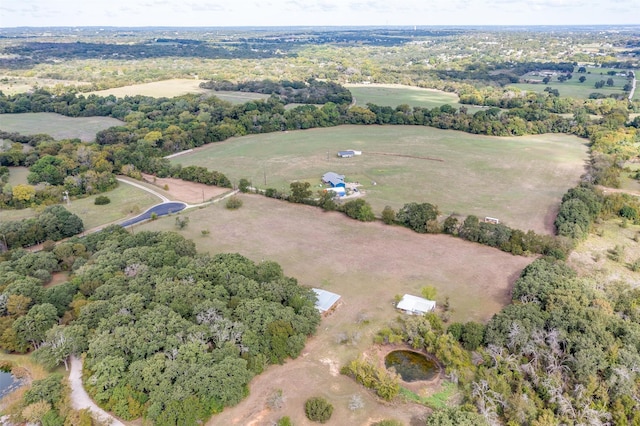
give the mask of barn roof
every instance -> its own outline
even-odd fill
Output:
[[[343,181],[345,177],[345,175],[341,175],[337,173],[333,172],[327,172],[322,176],[322,180],[325,182],[329,182],[331,180],[338,180]]]
[[[331,309],[334,305],[340,298],[341,296],[337,294],[321,289],[313,288],[312,290],[316,293],[317,299],[315,306],[321,313],[323,313]]]
[[[436,302],[423,298],[407,294],[405,294],[402,299],[397,305],[398,309],[415,313],[424,313],[432,311],[436,306]]]

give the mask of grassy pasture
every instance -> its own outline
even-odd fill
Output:
[[[357,105],[364,106],[368,103],[372,103],[377,105],[395,107],[402,104],[406,104],[413,107],[433,108],[440,105],[448,104],[455,108],[463,106],[458,103],[458,96],[453,93],[448,93],[443,91],[396,84],[372,84],[368,85],[356,84],[347,84],[344,86],[349,89],[355,99]],[[470,112],[480,110],[481,108],[469,105],[465,105]]]
[[[27,167],[9,167],[9,179],[8,183],[14,186],[20,184],[28,184],[27,177],[30,172]]]
[[[92,92],[89,93],[101,96],[107,96],[112,95],[121,98],[127,96],[141,95],[159,98],[160,97],[165,97],[169,98],[193,93],[198,94],[206,94],[215,96],[223,100],[236,104],[244,103],[251,100],[262,99],[267,99],[270,95],[246,92],[216,91],[200,88],[199,84],[205,80],[187,79],[170,79],[156,82],[132,85],[116,88]]]
[[[27,135],[38,134],[47,134],[52,136],[56,140],[77,138],[86,142],[93,141],[97,132],[114,126],[118,126],[124,124],[119,120],[108,117],[80,117],[76,118],[68,117],[53,113],[23,113],[21,114],[0,114],[0,129],[11,132],[16,132]]]
[[[116,189],[102,194],[110,198],[111,202],[109,204],[97,206],[94,203],[96,195],[85,198],[74,200],[70,204],[65,206],[69,211],[79,216],[83,221],[86,230],[99,226],[104,225],[130,217],[142,212],[153,205],[161,202],[158,198],[147,192],[132,186],[120,183]],[[0,210],[0,220],[11,221],[24,219],[36,216],[44,207],[16,210]],[[12,169],[10,176],[14,174]]]
[[[170,160],[176,164],[204,166],[224,173],[236,184],[240,178],[249,179],[255,187],[287,190],[293,180],[307,180],[318,190],[322,174],[330,170],[345,175],[347,180],[361,183],[367,200],[379,214],[386,204],[396,209],[408,202],[430,202],[437,205],[444,214],[456,213],[498,217],[509,226],[550,233],[558,204],[564,192],[578,182],[587,156],[587,149],[582,139],[565,135],[547,135],[510,138],[490,137],[424,127],[406,126],[340,126],[340,127],[247,136],[209,145]],[[337,158],[336,152],[343,149],[363,150],[363,155],[347,159]],[[406,156],[439,158],[440,162]],[[405,156],[379,155],[374,153],[400,154]]]
[[[553,76],[550,82],[546,85],[542,83],[537,84],[533,83],[520,83],[509,85],[523,90],[537,92],[544,92],[545,88],[550,87],[559,91],[561,97],[569,97],[577,99],[587,99],[591,93],[597,92],[608,96],[612,94],[621,94],[623,86],[629,81],[624,77],[607,75],[607,71],[616,71],[602,68],[587,68],[587,73],[580,73],[574,72],[572,79],[561,82],[557,81],[557,76]],[[595,89],[595,83],[601,80],[607,81],[611,77],[614,82],[614,86],[610,87],[606,85],[599,89]],[[528,79],[542,80],[544,76],[537,76],[530,73],[521,77],[521,80]],[[581,76],[587,77],[584,83],[578,82]]]
[[[323,288],[341,295],[341,303],[337,310],[322,321],[317,333],[306,346],[302,356],[281,366],[271,366],[251,383],[250,395],[237,406],[228,408],[211,419],[209,424],[249,424],[253,420],[260,419],[260,424],[267,424],[285,414],[290,415],[296,424],[305,424],[303,409],[305,398],[318,394],[326,397],[335,405],[334,420],[338,424],[368,424],[371,418],[398,418],[408,425],[412,417],[423,415],[428,411],[423,407],[411,404],[383,404],[351,379],[337,373],[348,360],[370,350],[374,332],[400,314],[394,309],[394,295],[404,293],[419,294],[421,286],[432,285],[437,288],[437,300],[441,302],[448,296],[453,309],[452,320],[463,321],[473,320],[486,321],[509,301],[510,288],[524,266],[534,259],[514,256],[486,247],[443,235],[421,235],[404,228],[376,223],[361,223],[334,212],[323,212],[318,208],[291,204],[256,195],[242,194],[243,206],[237,210],[227,210],[223,203],[179,213],[190,218],[186,229],[177,231],[174,217],[166,217],[134,227],[133,232],[144,230],[176,231],[195,242],[198,250],[212,253],[237,252],[255,261],[272,260],[280,263],[286,275],[295,277],[303,285]],[[281,389],[287,399],[283,410],[265,411],[265,399],[275,389]],[[346,407],[352,394],[362,395],[366,409],[352,412]],[[348,344],[338,343],[337,338],[340,333],[359,337]],[[210,234],[204,237],[201,230],[209,230]]]
[[[2,75],[0,75],[0,91],[7,95],[11,95],[30,91],[37,87],[43,88],[41,87],[68,86],[81,86],[91,84],[80,81],[51,79],[45,78]]]
[[[629,222],[623,227],[621,218],[595,225],[594,231],[588,236],[587,240],[579,244],[571,254],[568,260],[569,264],[582,275],[594,277],[594,281],[604,285],[620,281],[626,282],[635,287],[640,286],[640,272],[633,272],[630,268],[632,263],[640,258],[640,242],[636,240],[640,233],[640,227]],[[617,246],[623,247],[623,253],[620,260],[616,261],[610,258],[611,252]]]

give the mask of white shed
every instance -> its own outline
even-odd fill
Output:
[[[436,302],[431,300],[407,294],[405,294],[396,307],[400,310],[407,314],[412,315],[422,315],[425,313],[435,310],[436,306]]]
[[[316,293],[317,299],[315,306],[323,315],[327,312],[331,310],[339,300],[341,296],[337,294],[321,289],[313,288],[312,290]]]

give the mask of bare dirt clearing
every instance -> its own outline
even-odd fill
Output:
[[[180,179],[170,178],[158,178],[152,175],[143,174],[144,182],[148,183],[154,186],[154,190],[160,190],[168,195],[171,199],[184,202],[190,204],[198,204],[212,199],[230,191],[230,188],[224,188],[186,181]]]
[[[312,424],[304,417],[304,401],[311,396],[323,395],[334,405],[333,424],[365,425],[384,418],[396,418],[408,424],[412,418],[425,416],[427,407],[410,404],[383,404],[351,379],[335,374],[335,370],[371,347],[375,331],[399,315],[394,308],[394,295],[405,293],[419,294],[421,286],[432,285],[437,288],[439,302],[449,296],[453,310],[452,319],[459,321],[477,320],[485,321],[509,302],[511,286],[521,271],[533,258],[519,257],[443,235],[421,235],[404,228],[377,223],[359,223],[339,213],[328,213],[313,207],[291,204],[255,195],[239,195],[244,203],[242,208],[232,211],[219,204],[184,213],[190,220],[188,227],[178,232],[196,242],[199,251],[214,253],[237,252],[256,261],[272,260],[281,264],[286,275],[295,277],[304,285],[327,289],[342,296],[340,308],[322,321],[317,334],[309,341],[302,356],[281,366],[271,366],[251,383],[249,397],[238,405],[227,409],[212,418],[209,424],[266,424],[288,414],[297,425]],[[176,230],[172,218],[163,218],[135,227],[136,230]],[[277,389],[281,389],[286,399],[281,410],[265,410],[266,398]],[[358,393],[366,403],[363,409],[352,411],[348,408],[350,397]],[[337,337],[343,334],[349,335],[349,343],[338,343]],[[202,237],[201,230],[208,230],[210,234]]]

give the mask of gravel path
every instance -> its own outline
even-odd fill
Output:
[[[71,399],[72,407],[77,410],[88,408],[92,413],[92,415],[102,421],[108,422],[112,426],[125,426],[123,423],[96,405],[84,389],[82,383],[82,361],[74,356],[71,359],[71,367],[69,376],[69,380],[71,389]]]

